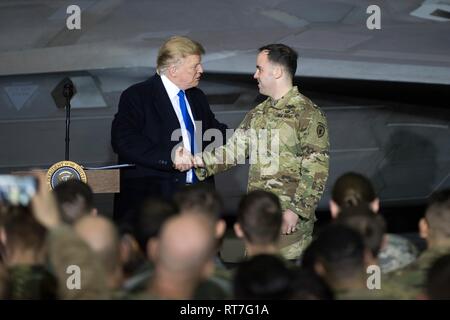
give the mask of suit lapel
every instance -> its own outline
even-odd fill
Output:
[[[173,130],[181,128],[178,119],[174,110],[172,104],[165,88],[159,75],[155,75],[151,80],[153,80],[155,84],[155,89],[153,94],[155,98],[155,107],[160,117],[164,122],[166,127]]]
[[[190,106],[194,119],[194,121],[199,121],[201,120],[199,106],[198,107],[198,102],[194,99],[192,94],[191,94],[190,90],[187,90],[186,92],[186,96]]]

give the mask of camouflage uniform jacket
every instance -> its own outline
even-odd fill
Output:
[[[402,289],[382,282],[380,289],[373,289],[371,290],[367,288],[340,290],[335,290],[335,299],[338,300],[407,300],[408,298],[404,291]]]
[[[32,300],[57,299],[57,281],[43,265],[17,265],[9,268],[8,271],[10,279],[9,286],[9,299],[17,300],[20,299]]]
[[[202,154],[205,168],[195,170],[200,180],[235,166],[239,161],[250,157],[250,166],[247,191],[259,189],[274,192],[280,199],[283,210],[290,209],[312,225],[315,220],[315,208],[323,193],[328,175],[329,161],[329,144],[327,123],[325,115],[311,100],[299,93],[297,87],[293,87],[286,95],[275,103],[270,97],[250,111],[225,145],[208,152]]]
[[[383,273],[388,273],[397,270],[406,266],[415,261],[418,255],[418,250],[411,241],[401,236],[394,234],[387,234],[387,242],[385,246],[380,250],[378,257],[378,261],[380,266]]]
[[[408,292],[408,297],[412,299],[416,298],[423,293],[428,269],[431,267],[435,260],[444,255],[450,253],[450,245],[446,245],[428,249],[421,254],[415,262],[404,268],[388,274],[390,276],[386,279],[391,285],[400,287]]]

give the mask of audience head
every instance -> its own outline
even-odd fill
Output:
[[[85,215],[97,215],[97,209],[94,207],[93,192],[89,185],[79,180],[71,179],[57,185],[53,190],[61,209],[62,217],[63,221],[69,224],[73,224],[80,218]]]
[[[119,236],[115,226],[109,219],[101,216],[84,216],[78,220],[74,226],[74,228],[77,233],[88,245],[93,251],[107,275],[109,287],[117,288],[120,284],[122,275],[121,272],[120,249]]]
[[[149,240],[159,237],[160,232],[163,225],[168,219],[177,214],[176,207],[172,203],[161,199],[151,198],[144,201],[138,216],[137,222],[135,226],[135,232],[136,238],[142,251],[148,256],[149,251]]]
[[[334,289],[338,288],[346,284],[358,281],[365,270],[365,248],[363,240],[359,233],[348,227],[337,224],[331,224],[323,229],[318,236],[305,251],[302,262],[302,266],[308,269],[313,270],[319,275],[323,277],[330,286]]]
[[[365,246],[370,252],[373,259],[376,259],[379,253],[383,243],[384,235],[386,231],[386,225],[384,219],[381,215],[375,215],[372,210],[371,211],[367,205],[362,205],[354,207],[347,207],[342,210],[336,221],[337,223],[348,227],[358,232],[363,238]]]
[[[373,212],[377,213],[379,210],[379,200],[372,185],[372,184],[368,178],[358,173],[353,172],[349,172],[337,178],[332,190],[332,198],[330,201],[330,210],[333,218],[336,218],[342,208],[358,206],[363,204],[367,204]]]
[[[43,263],[47,231],[34,217],[29,207],[16,206],[10,208],[5,218],[3,228],[1,234],[1,239],[5,246],[6,254],[6,260],[8,264],[15,264],[28,263],[39,264]],[[20,257],[24,254],[28,254],[32,261],[23,262]]]
[[[426,210],[425,217],[420,220],[419,227],[420,235],[427,240],[429,246],[448,244],[450,241],[450,189],[446,189],[441,191],[436,192],[430,197],[429,204]]]
[[[219,194],[211,187],[205,184],[195,184],[197,185],[188,186],[175,194],[174,199],[175,204],[176,204],[181,212],[194,212],[202,214],[210,220],[215,230],[217,240],[222,238],[226,229],[226,223],[221,217],[223,209],[223,203]]]
[[[261,190],[256,190],[249,193],[242,198],[238,208],[237,222],[235,225],[235,231],[238,236],[243,238],[248,243],[252,245],[265,245],[276,244],[281,234],[282,216],[282,211],[279,199],[275,194]]]
[[[291,283],[293,278],[292,273],[281,259],[274,255],[263,254],[254,256],[243,262],[238,266],[233,280],[234,294],[235,299],[265,300],[266,299],[287,299],[291,297],[292,291]]]
[[[426,289],[426,294],[429,299],[436,300],[450,300],[450,254],[446,254],[448,255],[442,256],[434,261],[431,267],[427,272]]]
[[[172,273],[199,275],[203,272],[206,265],[211,261],[215,240],[214,235],[210,227],[208,219],[201,215],[196,215],[182,214],[170,218],[162,227],[160,235],[158,240],[152,248],[152,256],[155,257],[155,262],[160,268]]]
[[[292,294],[291,299],[298,300],[333,300],[334,298],[333,292],[323,279],[313,271],[308,269],[298,268],[293,271],[293,279],[292,284],[293,290]]]

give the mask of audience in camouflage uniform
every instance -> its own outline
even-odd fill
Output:
[[[332,198],[329,205],[331,214],[333,218],[337,217],[342,209],[348,207],[354,207],[362,205],[368,206],[374,213],[378,213],[380,209],[380,202],[369,179],[363,175],[353,172],[349,172],[337,178],[332,190]],[[386,233],[382,246],[378,255],[378,262],[383,273],[387,273],[397,269],[402,268],[414,261],[417,256],[417,248],[407,239],[395,234]]]

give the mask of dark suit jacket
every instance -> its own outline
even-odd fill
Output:
[[[111,139],[113,149],[119,156],[119,163],[134,163],[136,167],[121,170],[121,208],[115,207],[115,216],[124,214],[124,211],[128,211],[134,204],[123,202],[140,202],[143,197],[154,196],[169,198],[186,182],[186,172],[180,172],[174,169],[170,154],[181,140],[181,136],[177,141],[171,141],[172,134],[176,129],[180,129],[178,119],[159,75],[155,75],[146,81],[133,85],[124,91],[120,98],[119,107],[112,124]],[[202,137],[205,130],[212,128],[220,129],[224,137],[227,126],[217,121],[209,106],[207,99],[203,92],[197,88],[192,88],[185,91],[195,121],[202,121]],[[211,141],[202,142],[202,151]]]

